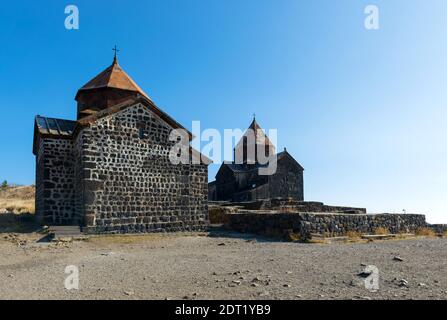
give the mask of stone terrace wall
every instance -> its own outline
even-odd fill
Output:
[[[347,207],[337,206],[332,206],[326,205],[321,202],[301,201],[297,201],[293,199],[289,198],[274,198],[272,199],[268,199],[256,201],[248,202],[235,202],[226,204],[226,205],[237,206],[241,206],[249,210],[278,210],[284,212],[318,212],[325,213],[323,212],[338,213],[348,213],[352,214],[361,213],[366,213],[366,209],[364,208]]]
[[[418,229],[423,228],[427,226],[424,215],[407,214],[403,215],[397,214],[383,214],[373,215],[359,214],[355,215],[349,214],[331,214],[309,213],[239,213],[230,215],[227,226],[233,230],[245,233],[252,233],[264,235],[282,236],[289,232],[299,234],[301,239],[307,239],[313,233],[335,236],[341,236],[348,232],[369,233],[373,233],[376,229],[381,228],[387,229],[392,233],[403,233],[414,232]]]
[[[433,224],[429,225],[429,228],[433,230],[434,232],[442,234],[447,232],[447,224]]]

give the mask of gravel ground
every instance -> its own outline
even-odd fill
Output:
[[[99,237],[80,242],[52,244],[39,244],[35,242],[39,235],[35,234],[12,235],[0,233],[0,299],[6,299],[447,299],[447,239],[427,239],[397,240],[363,243],[308,244],[278,242],[234,234],[205,234],[191,234]],[[365,290],[364,281],[359,275],[366,265],[375,265],[379,268],[380,287],[376,293]],[[65,290],[64,283],[66,276],[65,269],[69,264],[79,268],[79,290]],[[396,255],[403,260],[395,259]]]

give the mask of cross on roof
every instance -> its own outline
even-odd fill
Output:
[[[112,50],[114,51],[114,60],[118,59],[117,58],[117,52],[121,51],[119,49],[118,51],[116,44]]]

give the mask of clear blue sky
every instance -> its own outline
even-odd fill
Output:
[[[316,1],[280,0],[96,1],[9,1],[2,4],[0,10],[0,108],[0,179],[22,184],[34,183],[34,157],[32,153],[33,118],[36,114],[74,119],[76,107],[74,97],[78,88],[111,63],[113,45],[117,44],[121,50],[119,57],[121,65],[161,108],[187,127],[191,127],[191,120],[200,120],[203,128],[247,128],[254,111],[263,128],[278,128],[278,149],[285,147],[305,168],[305,199],[335,204],[367,207],[370,212],[415,212],[427,214],[429,222],[447,222],[447,25],[445,0],[398,0],[390,1],[322,0]],[[380,31],[366,31],[363,25],[365,7],[369,3],[380,7]],[[69,31],[64,28],[64,7],[69,4],[78,5],[80,12],[80,30]],[[210,167],[210,179],[216,174],[217,164]]]

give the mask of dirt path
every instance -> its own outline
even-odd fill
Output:
[[[37,235],[19,236],[29,240],[18,247],[16,240],[4,239],[5,234],[0,234],[0,299],[240,299],[447,299],[447,239],[424,239],[378,242],[359,244],[331,244],[327,245],[274,242],[258,239],[228,237],[224,235],[212,237],[206,235],[128,236],[97,238],[58,246],[37,244],[32,241]],[[380,290],[374,293],[365,289],[363,278],[356,276],[367,265],[378,266]],[[79,271],[79,290],[66,290],[63,283],[66,278],[65,267],[75,265]],[[395,261],[394,256],[400,256],[404,261]]]

